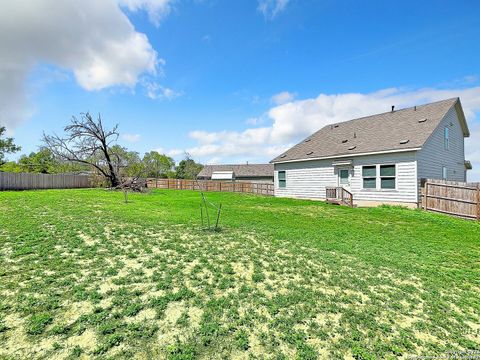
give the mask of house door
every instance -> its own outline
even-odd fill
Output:
[[[350,168],[345,167],[343,168],[339,168],[338,171],[338,186],[341,187],[346,188],[344,189],[350,190],[350,180],[351,182]]]

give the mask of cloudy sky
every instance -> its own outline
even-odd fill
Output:
[[[186,150],[197,160],[207,163],[267,162],[289,146],[326,124],[389,110],[391,104],[399,108],[457,96],[461,98],[472,135],[467,142],[467,157],[475,164],[469,180],[480,180],[480,24],[480,1],[387,1],[273,0],[228,1],[220,0],[0,0],[0,121],[26,152],[37,150],[42,132],[59,132],[72,115],[87,111],[101,114],[107,124],[119,123],[122,144],[141,153],[156,149],[180,159]]]

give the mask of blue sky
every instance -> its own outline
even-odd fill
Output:
[[[196,159],[205,163],[232,162],[266,162],[298,140],[328,123],[385,111],[393,104],[399,108],[460,95],[473,136],[467,143],[467,155],[474,163],[471,180],[480,180],[480,67],[478,59],[480,55],[480,3],[476,1],[327,1],[283,0],[224,1],[192,0],[106,0],[100,5],[93,0],[55,2],[51,0],[40,0],[34,5],[26,0],[21,0],[12,5],[2,5],[0,45],[0,78],[4,80],[0,103],[4,109],[0,119],[27,153],[37,148],[42,132],[60,131],[72,115],[85,111],[101,114],[107,124],[119,123],[122,144],[141,153],[158,148],[180,160],[186,150]]]

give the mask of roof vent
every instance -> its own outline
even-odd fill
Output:
[[[286,154],[284,154],[279,157],[281,158],[285,158],[286,156]]]
[[[338,128],[339,126],[340,125],[336,124],[335,123],[334,128]]]
[[[344,139],[343,141],[342,139],[342,143],[344,143],[348,142],[348,139]]]
[[[395,112],[394,111],[395,106],[393,104],[391,107],[391,112]]]
[[[304,141],[307,142],[311,141],[311,138],[309,138]]]
[[[356,146],[352,146],[348,148],[348,150],[352,150],[356,149]]]
[[[417,121],[420,123],[423,123],[427,121],[427,118],[424,118]]]
[[[405,144],[409,143],[409,139],[403,139],[405,140],[401,140],[400,143],[401,144]]]
[[[309,155],[313,154],[313,151],[311,151],[306,154]]]

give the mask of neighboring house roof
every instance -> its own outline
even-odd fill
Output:
[[[226,171],[233,171],[236,178],[247,177],[273,177],[274,169],[272,164],[246,164],[242,165],[206,165],[202,170],[196,177],[211,178],[213,172]]]
[[[273,163],[345,156],[352,156],[364,154],[416,150],[422,147],[450,109],[455,106],[465,137],[469,136],[469,132],[459,98],[453,98],[424,105],[393,111],[329,125],[321,129],[271,161]]]

